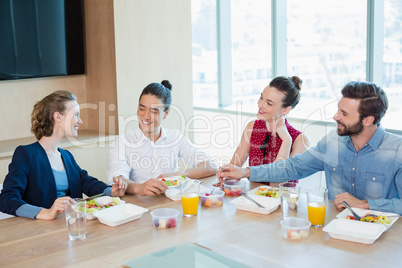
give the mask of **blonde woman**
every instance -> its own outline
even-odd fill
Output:
[[[91,176],[84,170],[80,168],[69,151],[59,148],[59,144],[65,136],[72,137],[77,137],[79,127],[82,123],[79,106],[76,97],[69,91],[56,91],[35,104],[31,117],[31,129],[38,141],[32,144],[17,147],[15,151],[5,179],[3,189],[0,195],[0,211],[10,214],[35,219],[53,220],[64,211],[63,202],[71,198],[82,198],[82,193],[91,196],[102,193],[106,195],[117,196],[123,196],[128,185],[120,179],[114,179],[115,184],[111,187]]]

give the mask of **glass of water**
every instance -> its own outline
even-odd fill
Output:
[[[300,193],[300,188],[298,184],[294,182],[285,182],[279,184],[280,191],[281,205],[282,210],[283,218],[284,219],[292,217],[297,217],[298,213],[297,206],[298,208],[298,201]]]
[[[76,199],[71,199],[64,201],[65,213],[67,226],[70,240],[80,240],[86,238],[86,201],[82,199],[74,198]]]

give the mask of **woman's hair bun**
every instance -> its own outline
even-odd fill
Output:
[[[171,91],[172,89],[172,84],[167,80],[163,80],[161,83],[161,84]]]
[[[303,82],[298,76],[293,76],[289,78],[293,81],[293,84],[294,82],[296,88],[299,90],[301,90],[301,89]]]

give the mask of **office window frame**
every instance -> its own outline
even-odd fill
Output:
[[[218,96],[219,110],[233,104],[232,91],[232,72],[231,49],[231,15],[230,0],[216,0],[217,14],[217,28],[218,80]],[[366,80],[381,86],[383,85],[383,57],[384,35],[384,0],[367,0],[367,32],[366,51],[367,55],[366,66]],[[272,77],[283,75],[287,75],[287,0],[271,0],[271,20],[272,49]],[[402,133],[401,129],[395,129],[391,131],[397,133]],[[196,109],[205,110],[203,107],[195,107]]]

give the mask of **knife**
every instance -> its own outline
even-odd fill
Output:
[[[240,192],[241,195],[252,202],[258,206],[258,207],[266,209],[265,208],[265,207],[259,203],[243,192]]]
[[[99,194],[89,197],[83,200],[88,201],[89,201],[102,196],[105,194],[102,193],[100,194]]]

